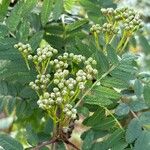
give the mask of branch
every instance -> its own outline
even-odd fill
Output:
[[[59,138],[53,138],[52,140],[43,142],[35,147],[31,149],[34,150],[40,150],[40,148],[45,147],[43,146],[49,145],[56,142],[58,139]]]
[[[79,150],[80,150],[78,147],[71,142],[67,140],[64,141],[64,142],[69,145],[73,147],[74,149]]]

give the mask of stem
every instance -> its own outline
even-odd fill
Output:
[[[52,140],[43,142],[35,147],[31,149],[34,150],[39,150],[43,147],[47,145],[49,145],[56,142],[57,140],[57,138],[53,138]]]
[[[105,109],[106,113],[107,111],[115,121],[121,130],[122,128],[123,132],[124,130],[122,126],[118,120],[116,118],[111,112],[109,109],[106,108],[108,107],[100,106]]]
[[[124,31],[123,35],[116,49],[118,50],[116,51],[119,51],[126,38],[126,31]]]
[[[129,41],[130,37],[127,37],[126,41],[125,42],[123,47],[122,48],[121,50],[120,48],[120,53],[122,53],[126,47]]]
[[[78,147],[71,142],[67,140],[64,141],[64,142],[72,147],[77,150],[80,150]]]
[[[105,77],[114,69],[115,69],[116,66],[112,66],[109,70],[100,77],[91,87],[91,88],[88,89],[83,95],[80,100],[76,103],[75,107],[79,106],[81,102],[84,98],[93,88],[93,87],[97,85],[98,82],[99,84],[100,80],[101,80]]]
[[[98,36],[96,32],[94,32],[95,41],[97,49],[101,50],[100,49]]]

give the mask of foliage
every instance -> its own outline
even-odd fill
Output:
[[[128,50],[133,43],[135,34],[139,31],[139,39],[145,54],[149,55],[149,43],[139,30],[143,25],[139,15],[134,10],[127,8],[115,8],[118,6],[111,0],[106,1],[102,0],[55,0],[33,0],[31,1],[21,0],[16,3],[12,3],[8,0],[3,0],[0,4],[0,21],[0,110],[8,117],[0,119],[0,128],[3,132],[0,133],[0,146],[4,149],[12,150],[33,149],[67,149],[68,146],[75,149],[79,149],[79,146],[70,141],[76,123],[78,119],[83,120],[82,124],[88,127],[86,131],[82,133],[80,141],[83,141],[81,149],[90,150],[106,150],[110,149],[115,150],[138,150],[142,149],[146,150],[150,150],[149,141],[150,133],[149,129],[150,121],[149,115],[150,99],[150,74],[140,69],[138,62],[139,57]],[[66,68],[68,70],[65,77],[65,82],[69,81],[69,85],[65,83],[66,89],[61,89],[62,85],[63,72]],[[56,99],[51,99],[52,90],[59,95],[58,90],[66,94]],[[11,135],[3,133],[5,130]],[[6,122],[7,126],[1,125]],[[48,101],[51,100],[50,106]],[[78,79],[75,77],[79,75]]]

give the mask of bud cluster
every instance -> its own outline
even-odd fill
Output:
[[[114,26],[112,23],[105,23],[101,26],[98,24],[94,25],[90,28],[90,32],[96,32],[97,34],[102,33],[106,33],[112,35],[113,34],[117,34],[118,33],[118,29],[115,27]]]
[[[51,75],[49,74],[43,75],[45,74],[41,75],[37,75],[37,79],[33,82],[30,82],[29,84],[33,90],[34,89],[36,91],[43,90],[41,89],[46,89],[50,81],[50,79]]]
[[[66,115],[67,117],[72,119],[76,119],[77,115],[77,110],[74,108],[73,107],[71,104],[66,104],[63,110],[63,111]]]
[[[37,49],[37,54],[33,56],[32,55],[28,55],[28,60],[32,60],[32,59],[36,62],[40,63],[46,60],[51,58],[53,55],[58,53],[58,51],[50,46],[51,45],[47,45],[43,47]]]
[[[143,23],[141,19],[140,18],[140,14],[136,13],[133,9],[127,8],[119,8],[115,9],[111,8],[102,8],[101,11],[105,16],[111,18],[111,21],[116,22],[114,21],[121,22],[122,22],[123,26],[124,26],[125,30],[130,31],[135,31],[143,27]]]
[[[49,62],[51,66],[51,67],[54,71],[52,79],[54,86],[53,90],[51,93],[47,93],[46,96],[42,95],[38,101],[38,104],[42,109],[47,110],[51,108],[53,106],[57,106],[64,105],[69,102],[74,98],[78,91],[85,89],[85,85],[88,80],[93,80],[94,77],[97,73],[97,69],[93,68],[93,65],[96,65],[96,61],[92,58],[91,57],[86,60],[85,56],[80,55],[76,55],[72,53],[71,54],[65,53],[63,55],[59,55],[58,57],[53,59]],[[41,75],[43,76],[38,75],[36,80],[34,81],[36,82],[31,82],[30,85],[33,89],[37,90],[42,89],[47,89],[47,86],[50,80],[50,76],[49,74],[45,76]],[[73,73],[70,69],[70,67],[73,62],[79,64],[80,62],[83,66],[83,68],[82,69],[78,69],[77,71]],[[69,110],[67,114],[66,115],[70,113],[71,112],[75,112],[73,108],[71,111],[68,106],[70,105],[66,105],[65,108],[66,111],[67,107]],[[73,113],[72,114],[72,118],[75,118],[75,114]]]
[[[27,52],[26,58],[28,58],[28,60],[32,60],[39,74],[36,77],[35,81],[30,82],[29,84],[32,89],[35,90],[39,97],[39,99],[37,102],[40,108],[49,112],[51,116],[56,116],[58,115],[53,113],[57,113],[57,109],[59,109],[60,113],[65,116],[63,118],[67,117],[69,121],[72,120],[76,119],[77,115],[77,110],[70,104],[73,102],[77,99],[81,91],[85,89],[86,84],[88,81],[92,81],[95,77],[97,73],[97,69],[95,69],[96,61],[91,57],[87,59],[84,56],[71,53],[70,54],[66,52],[61,55],[57,56],[58,51],[50,46],[50,45],[45,46],[37,49],[37,53],[33,56],[31,52],[31,47],[27,44],[28,45],[24,45],[19,43],[14,46],[17,48],[22,52],[23,52],[27,49],[28,54]],[[52,68],[48,71],[50,71],[52,75],[48,74],[47,75],[49,65]],[[51,85],[51,87],[48,86]]]
[[[29,55],[32,51],[32,49],[30,45],[28,44],[24,44],[20,42],[19,43],[14,45],[14,47],[18,49],[21,53],[25,55]]]

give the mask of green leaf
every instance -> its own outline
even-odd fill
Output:
[[[33,146],[37,145],[38,141],[38,137],[36,133],[34,131],[31,125],[28,124],[26,128],[26,135],[28,143]]]
[[[10,14],[10,15],[6,20],[6,24],[10,30],[11,31],[15,31],[22,18],[26,17],[31,11],[37,3],[37,0],[31,0],[33,1],[25,0],[20,0],[15,6]]]
[[[94,138],[94,133],[91,129],[86,135],[83,141],[82,150],[90,150],[92,146],[92,144],[91,144]]]
[[[126,143],[125,140],[119,140],[121,141],[117,141],[119,142],[115,144],[111,149],[112,150],[125,150],[125,149],[128,145],[127,141]]]
[[[6,25],[2,24],[0,24],[0,38],[3,37],[5,37],[9,32],[9,31]]]
[[[127,115],[129,113],[130,109],[128,105],[124,103],[120,103],[122,104],[119,104],[115,111],[115,113],[119,116]]]
[[[37,32],[30,38],[29,43],[31,46],[34,51],[37,47],[38,49],[39,44],[41,41],[43,37],[44,33],[44,31],[41,31]]]
[[[66,11],[70,11],[74,5],[76,1],[77,0],[65,0],[64,3],[64,7]]]
[[[96,53],[95,54],[95,58],[97,62],[97,68],[100,73],[103,73],[108,71],[109,69],[109,64],[108,60],[105,55],[101,52],[100,51]]]
[[[140,134],[140,135],[136,142],[135,141],[135,145],[134,150],[141,150],[141,149],[145,150],[149,150],[150,148],[150,132],[144,131]]]
[[[54,20],[58,20],[60,16],[63,11],[63,0],[56,0],[53,11],[53,18]]]
[[[103,106],[107,106],[113,103],[112,102],[112,101],[106,98],[105,99],[102,97],[90,96],[86,96],[84,99],[84,103],[95,105]]]
[[[129,85],[129,83],[123,80],[115,78],[116,77],[110,77],[109,76],[105,77],[105,78],[101,80],[101,84],[107,87],[115,88],[122,89],[127,88]]]
[[[101,110],[99,109],[95,112],[94,113],[92,116],[86,118],[83,122],[84,125],[89,126],[94,126],[95,124],[99,124],[101,121],[105,116],[105,112],[102,108]]]
[[[137,97],[140,98],[142,96],[143,92],[143,86],[141,81],[139,80],[135,80],[134,86],[134,90]]]
[[[43,26],[45,26],[48,21],[52,8],[53,4],[53,0],[44,0],[43,3],[42,9],[41,12],[41,21]]]
[[[63,142],[59,141],[61,142],[57,142],[59,143],[56,145],[56,150],[66,150],[66,148]]]
[[[142,130],[140,122],[135,118],[131,120],[127,128],[126,133],[126,140],[128,143],[132,143],[134,141],[139,137],[142,132]]]
[[[145,102],[141,100],[136,100],[138,101],[133,101],[129,103],[129,106],[132,111],[136,112],[146,109],[148,109],[148,107],[145,103]]]
[[[119,62],[117,55],[115,51],[112,47],[113,46],[109,45],[107,47],[107,56],[111,63],[114,64],[118,64]]]
[[[3,20],[6,16],[9,4],[10,4],[10,0],[1,0],[0,3],[0,21],[4,21]]]
[[[140,44],[142,47],[142,48],[146,55],[148,55],[150,52],[150,45],[147,39],[142,35],[140,37],[139,35]]]
[[[96,124],[93,126],[92,127],[93,130],[109,130],[113,127],[115,126],[116,121],[114,120],[115,119],[109,116],[108,117],[102,118],[102,120],[97,124]]]
[[[124,134],[124,131],[120,129],[115,130],[112,134],[110,132],[110,134],[107,139],[101,142],[94,143],[92,149],[93,150],[98,150],[100,148],[102,150],[106,150],[114,148],[114,147],[120,143],[124,137],[123,138]]]
[[[7,150],[23,150],[23,147],[19,142],[12,138],[6,135],[4,135],[0,134],[0,146]]]
[[[145,85],[144,87],[143,96],[144,94],[144,99],[147,104],[150,104],[150,86],[149,85]]]
[[[16,35],[18,39],[18,41],[22,42],[26,42],[28,39],[29,34],[30,24],[28,21],[29,20],[24,19],[20,24],[19,28],[17,32],[17,35]]]
[[[102,86],[96,86],[95,89],[94,87],[92,91],[97,95],[100,97],[111,99],[119,99],[121,97],[120,93],[119,93],[116,91],[110,88],[109,88]]]
[[[83,19],[85,20],[80,20],[76,21],[73,23],[67,25],[66,28],[66,32],[70,32],[78,29],[82,27],[89,22],[88,21],[87,19]]]

